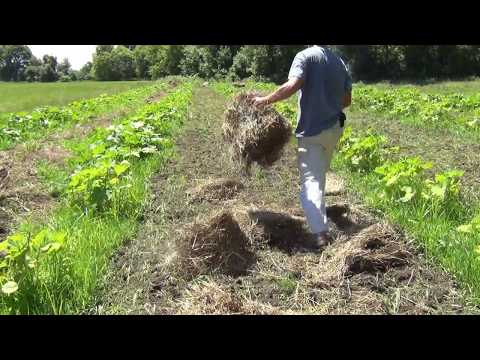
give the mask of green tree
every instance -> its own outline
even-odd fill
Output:
[[[93,65],[92,62],[87,62],[86,64],[82,66],[82,67],[79,71],[78,76],[78,80],[89,80],[93,79],[92,69]]]
[[[127,80],[135,77],[135,58],[132,52],[123,46],[117,46],[110,52],[101,50],[94,55],[93,64],[93,72],[96,79],[101,81],[114,80]]]
[[[114,49],[114,45],[97,45],[96,50],[96,54],[100,54],[106,52],[111,53]]]
[[[33,56],[30,49],[25,45],[0,45],[0,80],[7,81],[20,81],[25,79],[24,72],[26,68],[29,64],[32,57]]]
[[[181,69],[180,68],[180,64],[183,54],[183,46],[177,45],[169,45],[165,47],[165,66],[167,74],[172,75],[176,75],[180,74]]]
[[[151,78],[151,68],[154,64],[158,64],[161,60],[161,55],[160,55],[163,50],[161,45],[138,45],[133,52],[134,58],[136,76],[143,79],[147,79]]]
[[[111,80],[127,80],[131,79],[135,77],[135,59],[133,53],[124,46],[118,46],[111,52],[112,58],[113,72],[114,78]]]
[[[112,53],[105,51],[96,52],[93,57],[93,73],[96,80],[102,81],[113,80],[113,70]]]
[[[43,62],[34,56],[31,57],[30,63],[25,69],[24,73],[26,82],[27,81],[32,82],[40,81],[40,76],[42,64],[42,63]]]
[[[71,65],[67,57],[58,64],[57,71],[60,77],[63,76],[70,76],[71,72],[72,72]]]
[[[58,63],[56,57],[48,55],[44,55],[43,58],[43,63],[40,70],[40,81],[45,82],[53,82],[58,80],[59,76],[57,70]]]

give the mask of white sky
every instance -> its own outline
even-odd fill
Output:
[[[74,70],[79,70],[83,65],[89,61],[92,61],[92,56],[95,51],[96,45],[28,45],[35,57],[42,58],[44,54],[51,55],[57,57],[58,62],[61,62],[64,58],[68,58]]]

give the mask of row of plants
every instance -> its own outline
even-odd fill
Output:
[[[74,156],[70,158],[66,171],[73,171],[67,176],[59,175],[63,179],[61,189],[61,204],[45,222],[25,221],[17,231],[0,244],[1,255],[0,260],[0,313],[17,314],[54,314],[77,313],[92,304],[115,249],[134,235],[150,191],[149,179],[173,154],[172,139],[178,132],[187,116],[193,89],[193,82],[186,82],[156,103],[146,105],[133,115],[117,121],[109,128],[100,128],[82,141],[69,144]]]
[[[162,83],[155,83],[154,85],[132,89],[122,93],[111,95],[105,94],[95,98],[76,100],[63,107],[51,106],[45,106],[39,107],[30,112],[20,112],[0,114],[0,149],[5,149],[16,143],[38,138],[43,136],[47,133],[55,130],[68,127],[74,124],[85,122],[94,117],[114,111],[115,109],[130,108],[140,104],[146,97],[166,88],[168,84]]]
[[[478,131],[480,128],[480,94],[466,95],[458,93],[446,94],[431,94],[423,93],[417,89],[410,87],[380,88],[373,85],[363,85],[359,84],[354,87],[353,94],[353,105],[351,109],[372,112],[392,117],[400,118],[403,121],[434,128],[441,128],[448,127],[454,129],[459,127],[470,131]]]
[[[462,170],[452,169],[439,173],[432,172],[434,163],[424,161],[419,157],[398,156],[399,148],[388,146],[388,138],[369,129],[362,134],[354,134],[351,127],[347,127],[339,143],[339,151],[333,166],[347,179],[353,193],[361,194],[370,206],[380,211],[388,218],[399,225],[418,241],[428,255],[436,259],[462,282],[474,297],[476,301],[480,301],[480,285],[478,281],[480,274],[480,206],[461,191]]]

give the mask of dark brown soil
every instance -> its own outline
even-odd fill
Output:
[[[237,178],[239,170],[226,154],[217,152],[223,144],[220,126],[226,101],[207,87],[198,87],[195,91],[192,117],[177,142],[178,157],[170,162],[152,183],[154,193],[138,238],[123,248],[114,261],[101,302],[102,307],[90,310],[95,313],[182,314],[439,314],[478,313],[478,309],[467,304],[463,295],[449,275],[426,260],[423,255],[403,233],[383,220],[375,217],[339,186],[328,197],[328,215],[335,241],[320,254],[298,251],[302,242],[310,236],[298,198],[299,189],[295,145],[288,146],[284,156],[268,170],[254,167],[251,177],[242,179],[244,189],[228,200],[212,202],[206,201],[191,202],[188,190],[194,188],[198,179]],[[255,260],[233,275],[230,271],[197,271],[198,276],[184,277],[171,270],[189,256],[176,251],[179,238],[191,245],[195,236],[185,236],[185,229],[199,227],[188,234],[200,234],[196,238],[209,238],[208,243],[219,245],[212,253],[218,258],[232,251],[220,250],[227,240],[238,236],[241,250],[254,254]]]

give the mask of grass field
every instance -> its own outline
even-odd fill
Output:
[[[471,81],[443,81],[420,85],[404,84],[399,85],[395,84],[387,83],[389,82],[374,84],[380,88],[389,88],[408,87],[412,87],[417,89],[425,93],[437,94],[460,93],[467,95],[471,95],[480,92],[480,80],[473,80]]]
[[[345,136],[331,172],[327,176],[327,213],[335,241],[320,254],[306,253],[297,245],[310,235],[298,200],[299,186],[294,136],[281,159],[270,169],[255,167],[249,177],[230,158],[222,134],[223,115],[232,95],[245,89],[272,90],[272,84],[250,82],[239,88],[228,82],[208,84],[179,78],[163,80],[151,91],[138,91],[135,101],[123,99],[113,102],[107,114],[88,116],[71,117],[69,128],[59,127],[0,152],[0,186],[0,313],[109,314],[480,314],[480,225],[473,220],[480,213],[479,146],[472,137],[464,136],[468,129],[463,122],[453,122],[447,127],[435,123],[454,121],[459,113],[468,120],[477,113],[476,97],[464,102],[467,109],[451,107],[457,97],[422,99],[410,94],[365,93],[361,103],[348,111],[349,136]],[[207,267],[192,272],[203,259],[183,256],[181,244],[196,246],[209,231],[221,240],[225,235],[245,246],[226,255],[225,266],[234,258],[235,273],[224,267]],[[446,83],[417,87],[423,93],[473,95],[479,81],[459,83]],[[285,116],[295,122],[296,98],[275,106]],[[425,171],[409,160],[415,157],[433,164]],[[421,114],[408,108],[432,106],[432,113]],[[462,170],[464,176],[450,175],[449,170]],[[377,84],[376,89],[386,89],[386,84]],[[396,109],[403,100],[407,106]],[[390,167],[377,172],[385,163]]]
[[[74,100],[90,98],[98,96],[102,94],[113,94],[137,87],[147,85],[149,81],[115,81],[109,82],[84,81],[80,82],[58,83],[22,83],[0,82],[0,113],[8,112],[29,111],[39,106],[48,105],[64,105]]]

